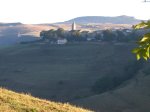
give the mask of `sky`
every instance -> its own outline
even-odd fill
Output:
[[[28,24],[46,23],[50,23],[61,22],[77,17],[84,16],[118,16],[123,15],[132,16],[138,19],[140,19],[145,20],[150,19],[150,12],[149,14],[150,8],[150,2],[145,3],[144,0],[0,0],[0,22],[20,22]]]

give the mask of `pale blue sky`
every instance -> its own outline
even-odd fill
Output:
[[[115,16],[124,15],[133,16],[139,19],[150,19],[150,12],[149,14],[150,8],[150,2],[146,3],[142,2],[145,0],[0,0],[0,22],[13,22],[32,23],[47,23],[60,22],[81,16]]]

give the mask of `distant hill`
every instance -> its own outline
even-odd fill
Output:
[[[72,106],[68,104],[57,103],[44,100],[43,100],[36,98],[33,97],[29,95],[20,94],[4,89],[0,88],[0,112],[92,112],[87,110],[86,110]]]
[[[18,22],[14,23],[0,23],[0,26],[13,26],[22,25],[22,23]]]
[[[63,22],[66,23],[72,23],[74,21],[79,24],[83,24],[94,23],[100,23],[104,24],[105,23],[120,24],[136,24],[140,22],[142,20],[139,20],[133,17],[123,15],[123,16],[110,17],[98,16],[89,16],[79,17]]]

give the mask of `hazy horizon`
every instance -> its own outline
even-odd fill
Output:
[[[111,1],[105,0],[87,0],[89,1],[81,0],[60,0],[62,1],[56,0],[55,1],[49,0],[11,0],[13,1],[5,0],[6,1],[0,0],[0,11],[1,15],[0,18],[0,22],[9,23],[16,22],[20,22],[26,24],[32,24],[49,23],[53,23],[66,21],[77,17],[86,16],[109,16],[111,17],[125,15],[134,17],[141,20],[146,20],[150,19],[150,14],[146,13],[149,9],[150,10],[149,4],[150,6],[150,2],[144,3],[143,0],[115,0]]]

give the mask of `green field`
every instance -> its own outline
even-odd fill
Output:
[[[129,69],[131,64],[135,64],[136,60],[133,54],[131,54],[131,50],[135,45],[128,43],[101,43],[93,42],[89,43],[85,42],[86,43],[75,43],[63,45],[51,45],[42,43],[28,44],[16,45],[16,46],[0,49],[0,86],[4,87],[20,92],[24,92],[29,93],[37,97],[44,98],[56,101],[67,102],[71,102],[77,104],[82,105],[82,101],[83,102],[83,106],[94,109],[100,109],[96,106],[90,105],[85,105],[85,101],[88,104],[91,100],[85,100],[92,97],[98,94],[106,93],[110,91],[125,87],[128,80],[132,80],[137,75],[133,73],[132,77],[128,77],[117,85],[100,93],[97,93],[92,90],[93,85],[100,79],[104,77],[126,77],[127,74],[126,69],[127,67]],[[108,81],[108,86],[110,86],[109,83]]]

